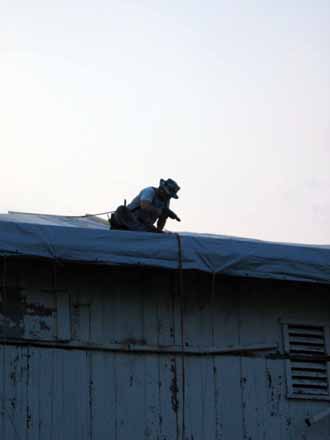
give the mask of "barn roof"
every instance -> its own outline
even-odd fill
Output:
[[[59,216],[17,213],[0,214],[0,256],[11,256],[41,257],[51,259],[101,264],[143,266],[176,269],[181,266],[183,270],[197,270],[212,273],[219,273],[231,276],[264,278],[322,283],[330,284],[330,246],[279,243],[209,234],[179,233],[159,234],[119,231],[109,231],[108,224],[101,219],[93,217],[76,218]]]

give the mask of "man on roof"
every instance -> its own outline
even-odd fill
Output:
[[[144,189],[126,206],[119,206],[116,211],[112,214],[110,222],[112,230],[113,229],[148,232],[162,232],[168,218],[180,221],[179,217],[175,213],[169,209],[171,198],[179,199],[177,193],[180,189],[179,185],[172,179],[161,179],[158,188],[154,187],[148,187]],[[156,226],[153,225],[157,222]]]

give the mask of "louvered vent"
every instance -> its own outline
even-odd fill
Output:
[[[288,362],[288,379],[289,397],[322,398],[329,399],[329,383],[328,364],[326,357],[328,353],[327,346],[327,340],[324,326],[310,325],[286,324],[286,350],[291,358]]]

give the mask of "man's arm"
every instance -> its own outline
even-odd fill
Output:
[[[167,217],[163,216],[162,216],[158,219],[157,226],[157,231],[160,232],[164,229],[167,219]]]

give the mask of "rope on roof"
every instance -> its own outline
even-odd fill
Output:
[[[115,210],[111,210],[113,211],[108,211],[99,213],[79,215],[68,215],[58,214],[58,216],[68,218],[82,218],[93,217],[102,215],[106,215],[111,214],[115,212]],[[55,214],[38,213],[26,212],[12,211],[8,211],[8,214],[29,215],[49,216],[53,217],[57,215]]]

